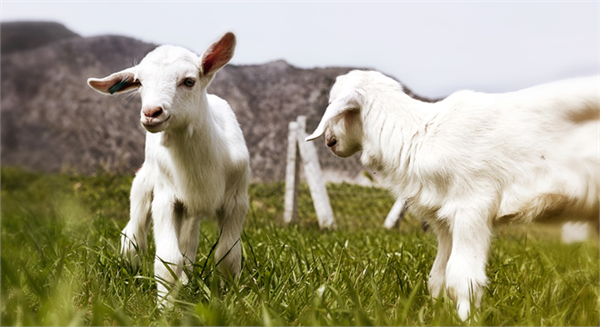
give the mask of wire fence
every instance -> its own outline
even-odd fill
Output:
[[[396,201],[388,190],[378,187],[363,186],[346,183],[327,183],[326,187],[336,224],[338,229],[375,228],[384,229],[384,221]],[[268,220],[277,224],[284,224],[284,195],[285,187],[284,183],[263,183],[250,185],[250,199],[252,207],[249,219],[262,220]],[[297,219],[294,223],[303,228],[319,228],[319,222],[308,185],[304,182],[299,185],[297,205]],[[420,228],[421,224],[419,220],[406,214],[399,227],[400,231],[407,231]]]

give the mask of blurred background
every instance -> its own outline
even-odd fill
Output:
[[[287,125],[299,115],[308,115],[308,131],[315,127],[327,104],[328,92],[336,76],[355,68],[376,69],[400,81],[409,94],[427,101],[440,99],[462,88],[485,92],[507,92],[559,79],[599,74],[599,4],[595,2],[325,2],[72,2],[2,2],[2,67],[1,102],[2,164],[47,172],[72,171],[89,174],[97,171],[132,172],[143,163],[144,134],[138,124],[139,98],[126,96],[103,97],[86,86],[87,77],[102,77],[134,64],[158,44],[177,44],[199,53],[226,31],[233,31],[239,37],[236,53],[230,65],[218,74],[209,90],[229,101],[238,117],[250,149],[254,181],[283,180]],[[350,160],[337,159],[318,141],[320,158],[327,180],[369,184],[356,155]]]

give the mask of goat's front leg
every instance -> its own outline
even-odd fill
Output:
[[[241,261],[242,257],[241,250],[241,234],[246,215],[249,208],[248,197],[246,193],[234,197],[224,206],[222,210],[218,212],[218,216],[220,231],[220,239],[215,254],[215,258],[218,264],[219,271],[227,278],[233,278],[237,277],[241,269]]]
[[[456,303],[459,316],[463,321],[468,318],[470,311],[470,304],[472,300],[477,308],[479,307],[484,288],[487,282],[485,270],[491,237],[491,231],[488,222],[487,216],[478,214],[472,211],[462,210],[458,211],[452,222],[452,251],[446,267],[446,287],[449,295]]]
[[[430,293],[434,298],[438,298],[441,294],[442,289],[445,283],[446,270],[448,261],[449,260],[452,248],[452,236],[448,226],[444,223],[436,223],[431,224],[433,230],[437,237],[438,243],[437,254],[431,271],[429,277],[429,289]]]
[[[154,234],[156,247],[155,270],[155,277],[157,281],[158,299],[159,306],[164,307],[171,297],[166,297],[169,293],[169,284],[175,283],[181,275],[184,258],[179,248],[180,217],[175,213],[175,198],[169,191],[163,190],[155,190],[154,199],[152,203],[152,208],[154,224]]]
[[[138,266],[141,260],[141,254],[147,249],[147,235],[150,224],[150,213],[154,183],[148,177],[147,168],[142,167],[134,179],[132,185],[130,197],[130,220],[122,232],[121,241],[121,253],[124,257],[128,258],[134,267]]]

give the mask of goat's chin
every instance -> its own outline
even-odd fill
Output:
[[[151,133],[158,133],[164,131],[168,126],[168,121],[170,117],[170,116],[158,122],[154,120],[147,121],[149,120],[142,120],[141,123],[145,130]]]
[[[349,149],[341,149],[343,148],[339,147],[339,143],[331,147],[330,148],[333,153],[337,156],[344,158],[350,157],[351,156],[360,150],[360,149],[353,148]]]

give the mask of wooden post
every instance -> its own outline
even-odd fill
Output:
[[[305,142],[307,135],[305,131],[306,127],[306,116],[298,116],[297,121],[298,125],[297,134],[297,140],[299,147],[300,155],[303,161],[306,180],[307,180],[319,222],[320,228],[335,228],[336,226],[328,195],[323,178],[315,146],[312,142]]]
[[[384,227],[387,229],[391,229],[399,225],[404,217],[406,210],[406,199],[397,199],[385,220]]]
[[[285,201],[284,223],[288,224],[297,221],[297,200],[299,180],[300,158],[298,148],[298,122],[289,122],[288,143],[287,161],[286,170]]]

